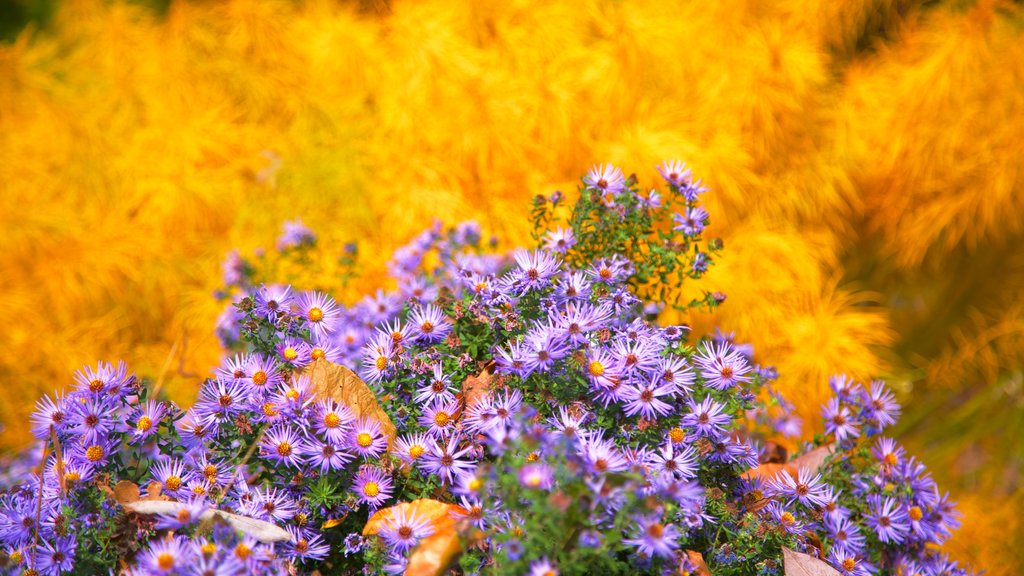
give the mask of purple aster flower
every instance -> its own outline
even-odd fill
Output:
[[[870,420],[880,429],[895,423],[900,414],[900,407],[891,391],[887,389],[882,381],[875,380],[871,382],[869,391],[864,394],[863,401],[865,419]]]
[[[84,402],[78,402],[68,403],[75,408],[70,412],[69,425],[71,431],[79,443],[86,444],[95,444],[108,435],[113,429],[115,422],[116,408],[107,396],[98,396],[93,395],[84,398]]]
[[[357,533],[349,533],[343,541],[344,549],[344,553],[346,557],[352,554],[356,554],[361,552],[365,542],[362,536]]]
[[[677,160],[667,160],[656,168],[672,189],[676,189],[683,187],[689,184],[692,177],[692,171],[686,166],[685,162]]]
[[[494,421],[489,423],[489,428],[495,426],[508,426],[512,424],[512,417],[519,412],[522,402],[522,394],[518,389],[514,389],[509,392],[504,392],[496,396],[492,401],[494,416]]]
[[[426,407],[418,420],[421,426],[428,428],[427,433],[436,438],[445,438],[453,432],[455,427],[455,418],[459,410],[460,404],[458,400],[454,399],[448,402],[437,401]]]
[[[172,496],[177,496],[182,490],[186,482],[193,478],[193,473],[187,470],[183,463],[179,460],[173,459],[168,459],[154,465],[151,471],[152,480],[160,483],[165,493]]]
[[[542,250],[527,251],[519,248],[513,255],[519,268],[513,273],[517,284],[527,289],[536,289],[546,286],[549,282],[550,278],[558,273],[561,266],[560,262],[554,255]]]
[[[468,446],[459,450],[460,436],[453,433],[444,444],[436,441],[431,444],[429,452],[423,457],[422,470],[426,473],[440,477],[443,483],[450,486],[455,483],[456,478],[470,472],[475,464],[462,458],[466,458],[472,447]]]
[[[861,532],[859,526],[849,518],[841,517],[826,516],[824,519],[824,525],[827,535],[833,544],[833,548],[838,548],[852,554],[859,554],[864,550],[865,538]]]
[[[674,407],[659,398],[663,397],[670,398],[676,393],[676,386],[665,384],[656,386],[651,383],[644,383],[636,386],[628,385],[622,388],[621,397],[624,402],[624,411],[627,416],[634,416],[638,414],[650,420],[655,420],[670,413]]]
[[[312,335],[317,338],[322,338],[327,334],[334,332],[340,316],[339,308],[335,301],[326,294],[316,291],[303,294],[299,299],[299,309]]]
[[[359,455],[367,459],[380,456],[387,448],[387,439],[384,435],[379,421],[368,417],[357,419],[348,434],[348,441],[351,448]]]
[[[859,423],[852,416],[847,408],[841,404],[838,398],[833,397],[824,407],[822,413],[825,420],[825,429],[827,434],[834,434],[837,441],[841,442],[858,437],[860,432],[858,428]]]
[[[131,442],[135,442],[142,441],[148,438],[156,432],[166,412],[165,406],[161,403],[146,400],[139,408],[137,416],[133,417],[135,421],[131,438]]]
[[[193,408],[199,416],[225,421],[229,421],[245,409],[249,401],[250,389],[243,381],[233,380],[219,380],[213,381],[208,381],[201,387],[199,399]]]
[[[612,354],[621,365],[625,376],[632,376],[639,373],[645,375],[651,374],[656,368],[659,362],[658,351],[650,340],[646,338],[629,339],[617,338],[612,343]]]
[[[844,576],[870,576],[877,573],[876,568],[857,553],[842,547],[833,546],[828,555],[828,561]]]
[[[330,554],[330,547],[319,534],[308,534],[297,528],[290,526],[285,528],[291,536],[291,539],[283,545],[284,552],[283,557],[292,561],[304,561],[306,560],[317,561],[325,559]]]
[[[630,466],[621,452],[616,448],[613,442],[604,438],[602,432],[595,432],[583,441],[579,448],[579,453],[591,473],[602,474],[609,472],[620,472],[625,470]]]
[[[714,401],[711,396],[707,396],[698,405],[692,398],[686,400],[690,411],[682,417],[682,425],[693,429],[693,436],[719,440],[725,433],[727,428],[732,422],[732,416],[723,412],[724,406]]]
[[[541,558],[530,563],[529,570],[527,576],[559,576],[559,571],[555,565],[548,558]]]
[[[250,499],[245,507],[247,514],[258,519],[274,522],[284,522],[293,518],[297,513],[299,509],[298,505],[292,497],[288,495],[286,491],[271,487],[264,488],[256,487],[249,494]]]
[[[278,359],[282,362],[298,368],[308,365],[311,361],[311,349],[308,343],[298,338],[289,337],[277,344],[276,351],[278,355]]]
[[[420,387],[417,390],[415,401],[420,404],[424,404],[433,401],[449,402],[455,399],[454,389],[451,386],[451,376],[443,372],[443,368],[440,362],[433,364],[431,371],[431,377]]]
[[[802,534],[805,528],[803,523],[798,519],[796,515],[785,506],[776,501],[771,501],[764,509],[764,513],[768,514],[772,519],[786,530],[790,534]]]
[[[563,359],[568,353],[568,348],[564,339],[552,325],[540,324],[532,328],[527,334],[522,344],[525,365],[523,369],[529,374],[535,372],[546,372],[559,360]]]
[[[279,251],[284,251],[288,249],[304,245],[310,245],[315,243],[316,237],[312,230],[304,225],[301,219],[297,218],[292,221],[285,221],[283,225],[283,234],[277,239],[277,247]]]
[[[184,569],[193,562],[191,547],[187,545],[187,540],[180,537],[169,537],[161,540],[150,540],[148,548],[140,553],[138,562],[139,566],[151,574],[165,575],[172,574]]]
[[[377,329],[377,333],[387,335],[391,340],[394,347],[401,345],[406,344],[416,336],[417,332],[414,324],[403,324],[400,318],[394,318],[393,320],[383,323]]]
[[[421,305],[434,301],[437,297],[439,293],[437,286],[430,284],[425,278],[417,277],[413,277],[404,282],[400,283],[399,287],[401,295],[406,299],[417,303]]]
[[[205,498],[198,498],[188,503],[180,503],[178,510],[175,514],[158,514],[156,520],[156,529],[180,530],[193,524],[199,522],[200,518],[210,507]]]
[[[478,400],[470,405],[464,410],[461,421],[463,428],[471,434],[478,434],[487,432],[496,425],[498,421],[493,398],[489,396]]]
[[[872,453],[879,462],[884,473],[888,474],[894,472],[897,467],[904,462],[904,449],[891,438],[880,438],[872,449]]]
[[[636,518],[637,530],[632,538],[626,539],[622,542],[636,547],[641,554],[650,557],[660,557],[667,558],[672,557],[679,545],[677,541],[680,535],[679,531],[674,525],[662,523],[660,514],[652,514]]]
[[[554,434],[561,437],[568,438],[574,438],[578,435],[584,432],[582,427],[589,414],[587,411],[581,408],[575,409],[571,409],[565,406],[559,406],[558,411],[558,415],[548,420]]]
[[[905,511],[893,498],[876,495],[868,495],[869,512],[864,515],[865,523],[874,530],[881,542],[888,543],[900,543],[904,541],[910,529],[909,519]]]
[[[442,341],[451,330],[451,325],[446,319],[441,309],[432,303],[413,312],[410,317],[410,323],[415,327],[416,341],[424,343],[434,343]]]
[[[594,165],[583,179],[587,189],[596,191],[602,194],[610,193],[608,194],[616,195],[626,190],[626,184],[624,175],[620,169],[609,164],[603,165]]]
[[[690,207],[682,214],[677,213],[672,217],[676,224],[672,230],[680,231],[687,236],[695,236],[701,233],[706,225],[709,218],[708,212],[702,207]]]
[[[694,360],[701,369],[701,373],[709,387],[721,390],[732,388],[741,382],[749,382],[752,378],[746,375],[752,370],[746,359],[736,351],[732,350],[728,343],[713,343],[704,347]]]
[[[668,475],[685,480],[695,478],[698,468],[697,453],[693,446],[686,446],[682,448],[677,448],[670,442],[666,442],[659,450],[653,453],[651,458],[653,466],[659,475]]]
[[[410,506],[400,506],[393,509],[393,513],[387,518],[379,533],[388,545],[398,553],[403,554],[414,547],[423,539],[433,534],[435,530],[429,518],[420,515]]]
[[[659,358],[652,372],[652,377],[656,383],[672,385],[678,394],[689,394],[692,389],[691,387],[695,380],[695,375],[682,358],[672,355]]]
[[[75,386],[78,391],[89,394],[97,395],[105,393],[109,396],[117,396],[121,394],[131,379],[127,373],[127,367],[123,361],[119,361],[116,367],[109,363],[100,362],[94,371],[90,366],[85,366],[74,374]]]
[[[560,277],[555,292],[556,300],[561,303],[576,301],[584,301],[588,299],[591,293],[591,283],[586,274],[580,271],[573,271]]]
[[[359,501],[369,506],[372,511],[378,508],[392,496],[392,480],[390,476],[375,466],[363,465],[359,470],[353,482],[353,490]]]
[[[347,433],[355,420],[354,415],[347,405],[339,404],[331,399],[324,399],[316,402],[310,419],[313,429],[319,434],[330,441],[336,443],[344,441],[347,437]]]
[[[395,353],[393,341],[389,335],[377,333],[364,347],[363,367],[359,374],[368,382],[373,383],[389,378],[392,372],[393,364],[393,357]]]
[[[283,381],[283,377],[280,366],[274,358],[260,354],[254,354],[247,357],[243,367],[248,379],[251,383],[251,390],[257,393],[261,393],[268,390],[272,390],[279,386]]]
[[[432,444],[432,439],[424,433],[417,433],[400,437],[396,440],[394,453],[404,462],[409,465],[413,465],[425,454]]]
[[[339,363],[343,361],[344,355],[340,347],[335,344],[331,339],[334,335],[314,335],[313,342],[310,346],[310,355],[311,361],[324,360],[334,363]]]
[[[808,508],[813,508],[824,506],[827,501],[824,495],[826,484],[821,481],[820,474],[812,473],[808,468],[799,468],[796,480],[787,472],[781,472],[769,481],[768,486],[772,494],[788,499],[787,505],[791,505],[795,501]]]
[[[555,231],[548,231],[544,239],[544,248],[553,252],[564,253],[568,251],[577,242],[572,228],[563,229],[562,227],[558,227]]]
[[[201,446],[207,441],[216,437],[218,429],[218,425],[216,421],[202,416],[198,414],[192,408],[186,412],[185,416],[176,422],[175,425],[181,438],[183,443],[187,449],[194,449]]]
[[[322,475],[326,475],[331,470],[339,470],[344,468],[346,464],[352,460],[353,456],[336,440],[315,438],[307,441],[306,450],[306,461],[312,468],[319,468]]]
[[[252,296],[254,300],[254,312],[258,315],[265,317],[271,322],[277,322],[279,316],[288,314],[289,308],[292,302],[291,287],[275,285],[269,286],[262,285]]]
[[[622,369],[620,363],[616,362],[608,350],[601,348],[595,348],[588,356],[585,361],[584,372],[591,385],[591,389],[598,393],[606,406],[611,401],[618,401],[621,397],[620,385],[621,387]]]
[[[541,463],[531,463],[523,466],[518,473],[518,479],[521,485],[527,488],[546,490],[550,490],[554,483],[554,476],[552,470],[548,465]]]
[[[74,536],[60,537],[52,542],[45,540],[41,540],[34,554],[37,569],[39,574],[48,575],[57,575],[71,572],[74,567],[75,556],[77,545]]]
[[[852,404],[857,403],[863,391],[861,384],[857,383],[846,375],[835,375],[829,378],[829,384],[833,391],[844,404]]]
[[[298,415],[303,414],[305,409],[313,403],[315,399],[315,393],[312,387],[312,382],[309,376],[305,375],[301,375],[292,378],[290,384],[282,385],[276,393],[270,396],[270,400],[281,410],[287,413]]]
[[[497,372],[503,374],[516,375],[522,378],[526,377],[527,373],[526,366],[526,358],[520,342],[511,341],[507,350],[503,348],[496,348],[494,351],[494,358],[497,368]]]
[[[269,460],[289,467],[300,468],[305,461],[306,442],[295,429],[285,424],[280,424],[266,430],[260,443],[260,455]]]
[[[190,453],[186,457],[186,461],[196,472],[203,480],[211,486],[226,486],[230,481],[232,477],[232,466],[225,461],[216,459],[204,451]]]
[[[31,414],[32,433],[35,438],[42,439],[49,437],[51,425],[56,432],[62,432],[68,424],[69,416],[65,399],[62,393],[56,393],[53,400],[46,394],[36,403],[36,410]]]

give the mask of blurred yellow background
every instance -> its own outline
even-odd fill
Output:
[[[451,222],[472,217],[511,244],[527,242],[529,198],[558,188],[568,191],[593,162],[614,162],[654,186],[660,160],[683,158],[713,190],[705,198],[726,251],[703,285],[729,295],[719,313],[684,319],[705,332],[716,324],[755,344],[760,361],[779,367],[782,388],[813,423],[831,373],[886,377],[900,393],[907,412],[898,434],[961,503],[966,525],[949,547],[953,555],[993,574],[1022,574],[1024,411],[1024,12],[1015,2],[894,0],[548,1],[175,1],[156,7],[120,1],[68,0],[0,46],[0,418],[0,445],[12,449],[28,441],[27,415],[39,394],[65,385],[85,362],[124,359],[143,376],[165,374],[167,392],[186,403],[222,354],[213,333],[221,260],[230,249],[271,248],[284,220],[301,217],[330,248],[358,239],[364,276],[352,293],[381,284],[388,254],[437,216]]]

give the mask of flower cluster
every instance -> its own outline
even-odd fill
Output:
[[[899,407],[880,383],[867,389],[836,378],[837,397],[825,409],[828,457],[819,465],[764,474],[773,454],[762,441],[766,434],[796,434],[800,427],[790,408],[769,386],[775,370],[755,364],[752,349],[723,334],[689,343],[688,326],[660,326],[652,321],[671,284],[701,277],[722,244],[701,239],[710,218],[698,200],[704,189],[679,161],[660,166],[669,193],[643,192],[615,166],[598,166],[586,175],[568,220],[554,228],[564,197],[538,198],[533,212],[539,246],[502,255],[485,253],[478,226],[469,222],[447,230],[437,223],[395,253],[388,267],[399,289],[379,292],[347,306],[320,291],[259,281],[260,267],[233,253],[225,264],[225,294],[244,292],[217,330],[234,351],[201,387],[197,402],[187,410],[153,396],[151,387],[118,364],[80,371],[73,392],[41,400],[32,418],[33,433],[50,448],[41,473],[14,467],[0,501],[0,540],[4,573],[92,573],[129,565],[136,574],[254,574],[317,569],[320,573],[403,573],[420,546],[447,529],[461,540],[459,567],[470,574],[689,573],[712,565],[715,574],[781,574],[782,547],[795,548],[827,560],[847,575],[897,570],[961,572],[933,551],[956,526],[956,515],[919,464],[889,439],[871,440],[896,419]],[[116,495],[122,482],[139,483],[153,497],[174,501],[173,514],[139,514]],[[378,410],[324,388],[316,375],[338,368]],[[288,225],[278,250],[302,259],[316,237],[297,221]],[[271,538],[240,530],[217,513],[228,513],[284,529],[287,537]],[[442,504],[450,526],[414,507],[390,506],[429,498]],[[721,295],[707,292],[686,306],[718,305]],[[347,247],[342,259],[352,265],[355,250]]]

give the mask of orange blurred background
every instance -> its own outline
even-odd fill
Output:
[[[299,217],[319,234],[325,259],[345,242],[359,240],[362,276],[346,297],[382,284],[389,252],[439,216],[449,222],[472,218],[510,245],[527,243],[529,200],[534,194],[571,189],[592,163],[613,162],[655,186],[657,162],[683,158],[713,190],[705,197],[725,253],[701,287],[726,291],[729,300],[715,315],[684,318],[702,331],[718,325],[755,345],[759,361],[779,367],[782,388],[812,423],[832,373],[887,377],[906,408],[898,435],[961,503],[965,526],[949,545],[954,556],[997,575],[1024,573],[1017,538],[1022,535],[1024,432],[1024,9],[1001,1],[821,0],[683,2],[584,0],[561,2],[511,0],[142,2],[69,0],[54,4],[22,0],[25,14],[44,14],[0,45],[0,384],[0,444],[14,450],[28,441],[27,415],[41,393],[67,385],[75,368],[100,360],[124,359],[140,374],[163,379],[172,398],[185,404],[222,355],[212,330],[222,306],[213,299],[225,253],[272,246],[284,220]],[[330,275],[329,265],[307,274]]]

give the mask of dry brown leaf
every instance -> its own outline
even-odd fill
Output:
[[[199,520],[204,521],[219,518],[225,521],[237,530],[253,537],[260,542],[269,543],[288,541],[292,538],[288,532],[276,525],[268,522],[219,510],[210,509],[203,513]],[[180,510],[188,504],[182,503],[157,500],[142,500],[122,504],[124,508],[145,515],[156,515],[160,514],[177,515]]]
[[[765,480],[769,480],[778,475],[778,473],[783,471],[795,477],[797,471],[789,464],[764,463],[741,474],[742,477],[747,479],[758,478]]]
[[[686,576],[712,576],[710,570],[704,561],[701,553],[690,550],[686,550],[687,557],[692,563],[696,565],[696,571],[687,573],[680,573]]]
[[[784,571],[784,576],[841,576],[837,570],[823,561],[808,555],[791,550],[787,548],[783,547]]]
[[[835,449],[834,445],[828,445],[816,448],[796,458],[788,463],[796,470],[805,468],[813,472],[819,469],[829,455],[833,453]]]
[[[410,555],[405,574],[409,576],[439,576],[461,552],[461,544],[455,520],[451,515],[452,511],[466,511],[461,507],[430,499],[420,499],[410,502],[405,502],[376,512],[368,521],[363,530],[363,536],[375,535],[384,527],[385,523],[403,508],[407,513],[414,513],[419,517],[428,519],[434,529],[434,533],[420,542]]]
[[[350,408],[356,417],[369,417],[379,422],[386,437],[390,448],[396,437],[397,431],[389,416],[380,405],[374,393],[354,372],[343,366],[319,358],[305,368],[303,373],[311,378],[313,392],[320,398],[330,398]]]
[[[493,377],[490,371],[490,367],[486,367],[479,375],[467,377],[463,384],[463,397],[467,408],[484,399],[490,394]]]
[[[112,493],[115,501],[122,505],[139,501],[140,499],[140,490],[138,485],[130,481],[122,480],[117,483],[112,490]]]

